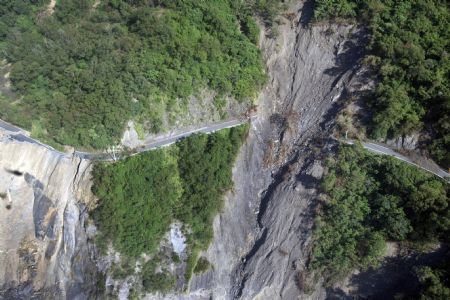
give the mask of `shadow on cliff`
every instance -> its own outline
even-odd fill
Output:
[[[368,42],[368,36],[367,31],[363,29],[359,29],[354,31],[348,39],[341,45],[336,45],[334,50],[335,60],[335,66],[325,70],[324,73],[331,76],[337,76],[336,81],[337,82],[343,74],[352,69],[356,67],[364,56],[366,52],[366,46]],[[331,31],[334,29],[330,28],[326,31]]]
[[[329,68],[324,71],[325,74],[336,77],[332,85],[332,89],[336,87],[346,73],[351,72],[349,79],[350,82],[353,76],[361,66],[360,65],[362,60],[366,53],[366,45],[368,41],[368,33],[362,29],[360,30],[356,30],[342,46],[336,45],[335,48],[335,66]],[[337,101],[333,103],[330,109],[326,112],[320,125],[323,131],[333,122],[339,112],[345,105],[346,100],[355,95],[348,92],[347,88],[344,88]],[[358,80],[365,80],[368,78],[361,78]]]
[[[402,297],[414,297],[418,290],[419,284],[415,271],[416,268],[422,266],[437,266],[445,257],[450,255],[450,245],[443,245],[438,249],[430,253],[422,254],[413,254],[407,257],[390,257],[385,260],[380,268],[375,270],[371,269],[352,276],[350,279],[350,285],[355,291],[347,295],[341,288],[331,288],[327,289],[327,299],[393,299],[397,296]]]
[[[306,0],[301,9],[301,13],[299,21],[299,25],[300,25],[304,28],[306,28],[310,23],[314,16],[315,1],[313,0]]]

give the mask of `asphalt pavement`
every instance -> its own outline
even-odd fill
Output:
[[[235,127],[248,122],[248,121],[257,118],[253,116],[249,119],[233,119],[212,124],[199,128],[179,133],[174,135],[158,138],[155,139],[136,149],[134,154],[143,152],[171,145],[179,140],[196,133],[204,133],[208,134],[222,129]],[[26,142],[42,146],[60,155],[67,156],[71,156],[71,154],[61,152],[28,136],[27,132],[18,127],[4,121],[0,120],[0,128],[9,133],[11,139],[21,142]],[[74,150],[73,155],[82,159],[87,159],[91,160],[95,159],[108,161],[113,159],[112,155],[107,153],[87,152]],[[123,157],[117,157],[117,159],[121,159]]]
[[[433,169],[419,164],[407,157],[385,146],[378,144],[370,142],[361,142],[361,145],[366,149],[372,152],[383,155],[388,155],[420,168],[437,176],[444,179],[445,177],[446,179],[450,178],[450,174],[444,170],[439,168]],[[356,143],[352,140],[346,140],[345,143],[350,144]]]
[[[256,116],[252,116],[248,119],[234,119],[220,122],[201,127],[196,129],[190,130],[169,136],[157,138],[136,149],[133,155],[143,152],[171,145],[172,144],[195,133],[203,133],[208,134],[222,129],[234,127],[243,124],[256,118]],[[95,159],[100,160],[109,161],[113,160],[113,155],[106,153],[99,153],[91,152],[75,151],[71,154],[61,152],[28,136],[28,133],[20,128],[4,121],[0,120],[0,129],[2,129],[10,134],[10,138],[20,142],[26,142],[36,144],[42,146],[59,155],[69,157],[73,155],[83,159],[87,159],[91,160]],[[440,169],[431,169],[426,166],[422,166],[413,161],[409,158],[385,146],[370,142],[361,142],[362,146],[366,149],[372,152],[384,155],[388,155],[405,162],[416,166],[441,178],[449,178],[450,174],[444,170]],[[354,144],[354,140],[346,140],[342,142],[349,144]],[[120,159],[125,157],[118,157],[115,159]]]
[[[0,120],[0,128],[2,128],[7,131],[12,132],[20,132],[23,131],[19,128],[13,125],[2,120]]]

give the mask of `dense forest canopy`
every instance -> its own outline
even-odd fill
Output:
[[[315,233],[315,245],[313,253],[312,268],[321,270],[330,281],[338,280],[355,268],[365,268],[378,265],[380,258],[384,254],[387,241],[408,241],[418,244],[440,241],[449,242],[450,224],[450,203],[448,183],[422,170],[390,157],[371,154],[359,146],[346,146],[342,145],[336,158],[330,158],[328,162],[328,173],[323,177],[322,187],[326,197],[321,215],[318,218]]]
[[[446,167],[450,166],[450,106],[450,87],[449,83],[450,73],[450,10],[447,1],[435,0],[373,0],[369,1],[353,0],[316,0],[315,18],[320,19],[341,17],[346,18],[357,18],[369,27],[371,34],[371,41],[368,47],[370,55],[366,61],[371,63],[376,69],[381,80],[371,98],[369,105],[373,113],[372,123],[370,127],[372,138],[391,138],[424,129],[431,136],[428,148],[434,158]]]
[[[256,45],[260,33],[252,14],[256,10],[269,24],[273,21],[279,1],[195,0],[161,0],[157,1],[137,0],[58,0],[53,13],[47,0],[5,0],[0,7],[0,56],[12,64],[10,75],[13,90],[20,101],[0,95],[0,117],[30,129],[61,144],[98,148],[102,148],[119,140],[127,120],[136,118],[148,121],[149,129],[155,132],[160,131],[164,112],[181,113],[186,106],[186,98],[204,88],[211,89],[222,95],[230,95],[239,100],[252,99],[266,79],[260,53]]]
[[[206,249],[213,236],[212,220],[222,207],[223,193],[232,187],[231,170],[239,149],[247,134],[248,125],[225,129],[210,135],[200,134],[191,136],[168,148],[143,153],[114,163],[96,163],[93,173],[94,180],[93,191],[99,199],[99,204],[93,214],[100,232],[96,244],[104,249],[109,242],[125,257],[136,259],[143,253],[154,255],[159,248],[160,241],[172,222],[177,221],[184,223],[189,245],[189,257],[187,261],[186,277],[189,278],[196,265],[199,251]]]

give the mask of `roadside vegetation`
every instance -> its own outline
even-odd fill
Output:
[[[128,119],[134,119],[144,125],[146,130],[157,132],[162,130],[162,117],[180,114],[187,109],[187,98],[205,88],[213,90],[220,96],[230,95],[239,100],[251,103],[266,78],[260,53],[256,45],[260,33],[253,15],[255,11],[267,23],[272,24],[279,1],[251,1],[217,0],[212,1],[182,0],[141,1],[113,0],[101,1],[94,6],[94,0],[59,0],[52,14],[47,10],[48,0],[25,1],[5,0],[0,7],[0,59],[6,59],[11,65],[10,79],[16,99],[0,98],[1,109],[0,117],[28,129],[39,125],[39,134],[60,143],[79,147],[102,148],[118,142]]]
[[[211,268],[211,266],[209,262],[206,258],[200,257],[198,260],[198,261],[195,268],[194,269],[194,273],[198,274],[203,273],[207,271]]]
[[[369,96],[370,101],[369,105],[373,115],[369,129],[371,136],[377,139],[392,138],[423,130],[429,137],[429,143],[427,147],[433,158],[446,168],[450,165],[450,96],[449,75],[450,67],[449,51],[450,35],[450,9],[446,1],[434,0],[404,0],[400,1],[384,0],[361,1],[357,0],[316,0],[315,16],[317,20],[341,18],[358,20],[367,25],[371,33],[371,40],[368,46],[369,54],[364,61],[376,70],[380,80],[373,94]]]
[[[125,257],[134,261],[143,253],[151,256],[157,254],[160,242],[174,220],[183,222],[189,251],[185,276],[188,280],[197,264],[199,252],[207,248],[213,236],[212,220],[222,207],[224,193],[232,187],[232,167],[240,146],[243,142],[248,130],[248,125],[230,128],[209,135],[201,134],[191,136],[167,148],[143,153],[114,163],[99,163],[95,165],[93,173],[94,180],[93,191],[99,199],[99,203],[93,214],[99,231],[96,243],[101,249],[106,250],[109,243]],[[165,289],[174,280],[168,274],[162,275],[154,271],[156,267],[153,262],[144,267],[144,286],[147,290],[160,289],[157,284],[149,283],[163,281]],[[208,268],[202,259],[196,269],[201,272]],[[127,267],[120,267],[118,271],[131,269]]]
[[[450,257],[447,255],[441,263],[439,267],[421,267],[416,270],[416,275],[419,282],[419,289],[418,293],[417,298],[422,300],[429,299],[450,299]]]
[[[426,172],[390,157],[371,154],[359,146],[341,145],[337,156],[327,160],[328,170],[322,181],[324,196],[321,212],[318,216],[314,233],[314,246],[311,267],[325,275],[330,283],[343,278],[356,268],[377,267],[386,249],[386,241],[407,242],[418,248],[429,243],[448,242],[450,223],[450,192],[447,183]]]

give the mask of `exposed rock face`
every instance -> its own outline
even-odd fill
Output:
[[[317,184],[323,170],[320,160],[323,146],[320,139],[327,138],[336,107],[332,104],[340,98],[358,68],[358,61],[363,55],[364,34],[351,26],[339,25],[315,25],[310,27],[306,24],[311,13],[311,5],[299,3],[289,10],[296,14],[296,18],[280,27],[277,39],[261,38],[261,46],[268,66],[269,84],[259,99],[258,119],[252,126],[247,143],[243,146],[233,173],[235,188],[233,192],[228,194],[223,212],[214,221],[215,239],[205,255],[213,265],[213,270],[192,280],[190,290],[193,294],[187,298],[198,299],[200,291],[205,299],[278,299],[325,298],[324,291],[308,282],[305,267],[308,257],[314,206],[317,201]],[[313,294],[305,295],[305,289],[313,290]]]
[[[217,122],[229,118],[237,118],[243,116],[250,105],[249,101],[238,101],[231,97],[217,98],[215,92],[203,88],[197,95],[189,97],[187,101],[175,110],[166,112],[162,117],[161,124],[162,132],[156,133],[147,132],[144,128],[152,128],[152,123],[146,123],[141,132],[143,136],[139,137],[136,127],[136,123],[132,121],[128,122],[126,129],[121,140],[121,145],[130,148],[136,148],[160,138],[176,135],[186,131],[197,129],[212,123]],[[222,101],[220,109],[215,102],[217,101]]]
[[[233,171],[235,189],[227,194],[223,211],[214,221],[214,241],[206,252],[201,254],[214,266],[211,270],[193,278],[186,294],[163,296],[168,299],[272,299],[325,298],[325,292],[320,287],[320,280],[312,283],[304,267],[308,260],[311,231],[317,197],[317,184],[323,173],[322,156],[328,149],[327,139],[339,99],[353,82],[364,45],[364,34],[351,26],[343,25],[307,25],[313,9],[309,1],[297,3],[290,8],[292,18],[279,27],[279,35],[274,39],[261,36],[261,46],[268,69],[269,83],[259,98],[258,117],[252,124],[247,141],[242,148]],[[91,259],[92,250],[87,242],[84,206],[90,200],[89,162],[58,156],[44,148],[26,143],[13,142],[4,137],[0,142],[0,193],[8,191],[13,199],[11,209],[0,208],[0,266],[0,294],[9,299],[19,298],[86,299],[95,293],[95,264]],[[145,299],[163,299],[162,295],[150,295]],[[6,170],[16,170],[23,174],[17,177]]]
[[[403,150],[412,151],[417,149],[418,148],[419,140],[419,133],[415,133],[410,135],[405,136],[401,136],[397,138],[391,140],[387,140],[386,143],[390,146],[399,150]]]
[[[4,136],[0,138],[0,192],[8,195],[7,199],[3,199],[0,208],[0,277],[0,299],[86,299],[95,292],[95,280],[96,268],[90,257],[85,230],[85,205],[90,199],[90,162],[61,156],[37,145],[15,142]]]

